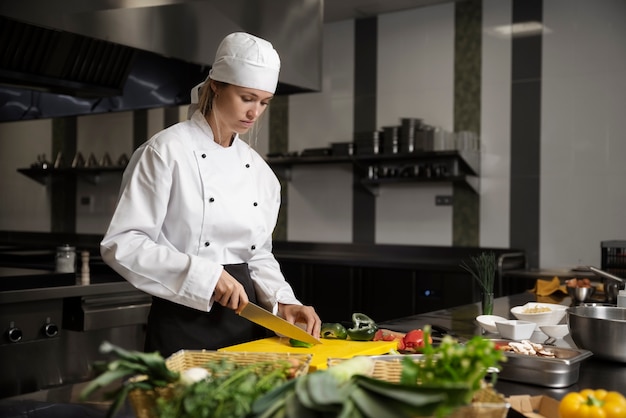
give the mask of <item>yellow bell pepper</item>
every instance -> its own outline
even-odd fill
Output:
[[[571,392],[565,395],[560,402],[559,406],[560,418],[626,418],[626,398],[618,392],[601,389],[585,389],[579,392]]]

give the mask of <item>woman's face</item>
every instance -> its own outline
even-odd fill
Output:
[[[241,134],[247,133],[261,115],[267,108],[271,99],[273,98],[273,94],[265,91],[232,85],[223,85],[221,86],[216,86],[216,97],[214,98],[213,109],[214,116],[219,125],[221,132],[230,134],[234,132]]]

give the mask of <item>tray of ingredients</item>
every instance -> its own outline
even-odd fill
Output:
[[[561,388],[569,386],[577,382],[579,377],[580,363],[592,355],[591,351],[580,349],[550,346],[546,346],[526,340],[515,341],[500,339],[493,339],[496,346],[504,351],[508,361],[501,364],[501,369],[498,375],[499,379],[553,388]]]

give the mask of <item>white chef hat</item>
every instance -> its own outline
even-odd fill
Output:
[[[273,94],[276,90],[280,68],[280,58],[270,42],[244,32],[236,32],[228,35],[221,42],[217,49],[214,62],[207,79],[193,88],[191,92],[191,110],[197,108],[199,89],[210,79],[239,86],[266,91]]]

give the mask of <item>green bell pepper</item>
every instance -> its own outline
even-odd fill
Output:
[[[309,348],[313,347],[313,344],[311,343],[306,342],[291,338],[289,340],[290,345],[293,347]]]
[[[370,318],[366,315],[361,313],[354,313],[352,316],[353,327],[347,329],[348,336],[351,340],[358,341],[372,341],[378,329],[378,328],[375,322]]]
[[[327,339],[338,339],[345,340],[347,337],[347,330],[342,324],[338,323],[323,323],[321,327],[321,337]]]

